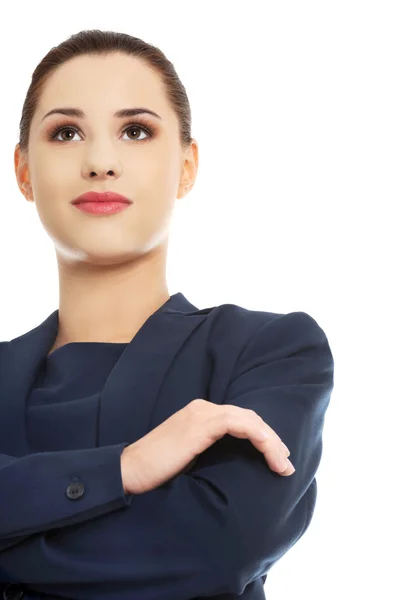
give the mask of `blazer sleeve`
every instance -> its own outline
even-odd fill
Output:
[[[118,508],[130,504],[132,495],[124,493],[121,468],[121,452],[128,443],[90,449],[34,453],[21,458],[0,454],[0,552],[20,542],[33,534],[57,527],[73,525],[110,512]]]
[[[290,450],[296,472],[287,478],[271,470],[261,452],[248,440],[225,435],[200,455],[190,473],[181,473],[161,486],[144,494],[134,496],[131,505],[114,515],[103,515],[98,519],[59,530],[51,535],[44,533],[30,538],[0,555],[0,564],[34,589],[47,593],[60,593],[62,583],[67,580],[67,595],[84,600],[104,600],[110,594],[139,591],[142,583],[151,600],[167,600],[229,593],[240,594],[249,583],[265,576],[274,563],[297,542],[309,526],[315,505],[317,489],[315,475],[321,459],[324,418],[333,386],[334,361],[325,333],[308,313],[295,312],[276,317],[256,329],[240,353],[224,396],[207,400],[252,409],[275,430]],[[111,565],[107,572],[102,565]]]

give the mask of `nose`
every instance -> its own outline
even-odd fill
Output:
[[[101,172],[99,171],[92,171],[90,172],[90,176],[91,178],[95,177],[99,177],[101,176]],[[115,174],[114,170],[111,169],[107,171],[106,175],[113,176],[115,176]]]

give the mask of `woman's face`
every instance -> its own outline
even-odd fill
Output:
[[[185,154],[179,142],[179,126],[177,117],[166,99],[160,76],[141,61],[131,56],[118,53],[105,56],[86,55],[77,57],[60,66],[47,80],[31,125],[28,156],[19,162],[19,144],[15,152],[15,167],[19,185],[24,181],[31,184],[30,200],[34,201],[43,226],[54,243],[58,257],[66,261],[111,264],[135,258],[166,242],[175,200],[182,197],[189,191],[185,186],[194,183],[198,164],[197,144],[195,140]],[[124,195],[134,201],[127,209],[115,214],[98,216],[84,213],[70,203],[80,194],[91,191],[113,191]],[[160,119],[147,113],[131,117],[113,117],[119,109],[146,107],[158,114]],[[55,108],[75,108],[84,111],[85,117],[71,117],[60,114],[44,115]],[[59,128],[68,126],[66,130],[56,133]]]

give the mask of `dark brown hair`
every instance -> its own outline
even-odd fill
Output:
[[[30,125],[38,103],[42,89],[52,72],[60,65],[77,56],[88,54],[103,55],[120,52],[140,58],[153,68],[160,75],[169,102],[178,116],[181,146],[185,149],[191,144],[191,112],[188,97],[185,89],[177,74],[173,65],[159,48],[149,44],[140,39],[124,33],[109,31],[96,30],[84,30],[71,36],[59,45],[51,49],[34,70],[24,103],[19,127],[20,131],[19,140],[20,150],[26,153],[28,149]]]

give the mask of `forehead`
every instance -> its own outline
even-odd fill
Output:
[[[83,109],[86,113],[94,111],[108,111],[112,113],[119,108],[138,106],[147,106],[162,116],[169,114],[170,110],[165,94],[160,74],[140,59],[120,53],[104,55],[85,55],[76,57],[57,67],[45,83],[37,108],[36,116],[39,120],[48,111],[56,106],[71,106]]]

